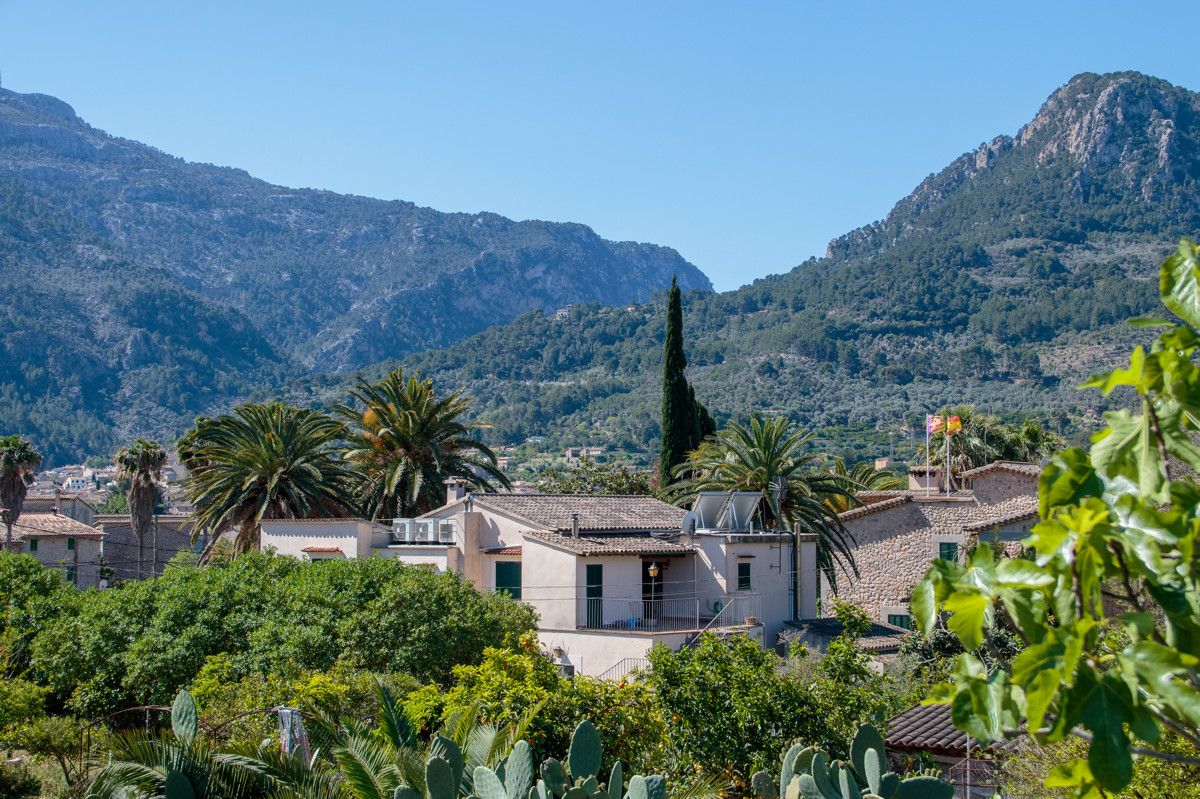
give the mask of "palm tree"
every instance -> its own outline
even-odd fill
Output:
[[[21,516],[28,487],[33,484],[36,471],[42,462],[42,457],[29,440],[19,435],[0,436],[0,505],[6,530],[5,535],[6,550],[12,550],[12,527]]]
[[[236,529],[235,550],[239,554],[257,547],[259,526],[263,519],[328,517],[355,511],[352,487],[358,476],[343,466],[338,457],[338,444],[343,427],[325,414],[276,402],[263,405],[246,404],[216,418],[201,417],[194,428],[183,437],[180,450],[189,473],[183,484],[185,495],[197,507],[192,516],[194,537],[204,531],[214,536],[202,559],[225,530]]]
[[[863,491],[889,491],[904,488],[904,483],[898,474],[889,470],[879,470],[866,461],[856,463],[851,467],[847,467],[843,459],[838,458],[827,472],[843,481],[844,488],[853,496],[829,496],[826,501],[833,513],[840,513],[862,505],[854,496]]]
[[[352,403],[335,405],[334,412],[345,422],[345,458],[364,478],[356,498],[371,520],[414,516],[440,506],[445,495],[444,480],[453,477],[465,480],[469,487],[479,490],[494,490],[493,480],[508,488],[511,483],[499,468],[494,452],[473,435],[489,425],[461,420],[471,403],[459,390],[439,399],[434,392],[432,380],[410,375],[407,380],[399,367],[374,384],[360,377],[350,393]]]
[[[129,445],[119,450],[114,458],[118,479],[130,481],[126,496],[132,530],[138,541],[138,578],[141,580],[145,534],[152,523],[155,509],[159,499],[162,471],[167,462],[167,453],[156,441],[139,438]],[[153,543],[153,561],[152,576],[156,576],[158,561],[157,534]]]
[[[667,498],[682,506],[692,503],[700,492],[754,491],[763,494],[762,516],[765,529],[792,529],[799,524],[800,532],[818,534],[817,565],[836,591],[836,568],[858,575],[852,552],[853,538],[830,508],[833,503],[850,500],[852,493],[844,478],[812,467],[822,456],[803,452],[814,436],[782,417],[766,420],[755,414],[746,426],[732,422],[689,455],[689,460],[677,467],[678,475],[693,475],[667,489]]]

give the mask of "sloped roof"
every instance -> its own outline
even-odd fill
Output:
[[[73,537],[100,539],[104,537],[105,533],[62,514],[23,512],[13,526],[13,534],[15,539],[19,540],[32,538]]]
[[[856,642],[860,649],[877,654],[886,654],[896,652],[909,631],[893,625],[872,621],[870,630]],[[836,616],[784,622],[788,625],[832,640],[842,634],[844,629],[843,623]]]
[[[895,490],[866,490],[855,493],[854,497],[865,505],[873,504],[908,494],[908,489],[897,489]]]
[[[935,465],[929,467],[918,465],[908,467],[908,473],[914,475],[922,475],[943,473],[944,469],[940,466]]]
[[[497,556],[520,556],[522,552],[522,546],[502,546],[482,549],[481,551],[485,554]]]
[[[522,535],[528,540],[541,542],[579,555],[592,556],[647,555],[659,555],[670,556],[691,554],[695,551],[690,547],[666,541],[647,535],[600,535],[574,537],[569,534],[543,531],[523,531]]]
[[[975,501],[970,492],[956,492],[926,496],[923,490],[909,490],[900,496],[837,514],[842,522],[851,522],[868,515],[893,510],[912,502],[920,514],[925,517],[925,523],[918,526],[931,528],[933,532],[956,533],[963,531],[976,532],[1021,521],[1037,514],[1037,497],[1032,495],[1019,495],[997,503],[983,504]]]
[[[572,512],[579,512],[579,529],[591,531],[627,531],[680,530],[686,510],[649,496],[634,495],[536,494],[485,493],[472,495],[474,502],[478,505],[521,518],[538,528],[553,531],[570,531],[572,527]]]
[[[961,473],[960,478],[972,479],[996,471],[1007,471],[1028,476],[1039,477],[1043,469],[1039,464],[1013,461],[995,461],[983,466]]]
[[[951,719],[951,705],[930,704],[913,706],[889,721],[885,744],[889,749],[905,752],[925,751],[937,755],[965,757],[967,753],[967,734],[956,729]],[[991,741],[985,746],[981,746],[980,741],[972,739],[972,751],[992,752],[998,749],[1007,749],[1015,745],[1015,741]]]
[[[316,545],[302,548],[302,552],[310,554],[338,554],[345,555],[341,548],[334,546],[314,546]]]

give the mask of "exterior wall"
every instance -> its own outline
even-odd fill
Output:
[[[539,639],[543,646],[552,651],[556,648],[562,648],[576,669],[576,673],[587,676],[599,676],[626,658],[644,658],[654,644],[660,642],[675,650],[681,649],[691,638],[694,633],[617,633],[598,631],[546,629],[539,629]]]
[[[791,573],[792,556],[791,543],[787,536],[763,536],[766,540],[754,541],[747,535],[706,534],[702,532],[694,536],[699,560],[697,587],[702,616],[711,617],[716,601],[725,601],[727,596],[738,593],[738,562],[750,563],[751,593],[758,594],[756,616],[765,627],[768,640],[775,640],[784,628],[784,623],[792,618]],[[813,559],[815,578],[815,549]]]
[[[457,545],[459,556],[454,567],[463,573],[464,577],[482,587],[494,587],[494,567],[490,567],[493,574],[488,575],[480,550],[499,547],[523,545],[524,540],[520,530],[530,528],[528,523],[490,509],[467,512],[463,503],[443,507],[419,517],[425,519],[454,519],[458,522],[459,538]]]
[[[431,566],[437,571],[461,571],[461,554],[458,548],[438,545],[420,545],[407,544],[369,548],[368,557],[392,558],[406,564]]]
[[[311,521],[276,520],[261,522],[260,547],[274,547],[278,554],[307,560],[309,556],[301,550],[307,547],[339,547],[347,558],[364,557],[370,555],[370,525],[356,520],[334,520],[318,522]],[[360,536],[360,526],[365,529]]]
[[[876,621],[885,621],[884,606],[907,606],[913,586],[924,576],[930,561],[938,557],[938,549],[933,528],[920,510],[924,497],[886,510],[845,521],[845,526],[855,539],[854,557],[860,576],[856,578],[843,572],[838,575],[837,598],[853,603],[864,610]],[[834,596],[826,583],[823,587],[824,609]],[[955,540],[960,544],[966,537],[959,535]]]
[[[59,514],[71,518],[88,526],[93,525],[94,510],[88,503],[77,497],[61,497],[57,504]],[[23,506],[23,512],[30,513],[51,513],[56,504],[53,499],[27,499]]]
[[[139,543],[132,530],[128,514],[96,514],[92,525],[105,533],[104,548],[104,559],[114,578],[121,580],[138,579]],[[154,570],[154,541],[157,536],[159,561],[157,571],[161,575],[162,567],[181,551],[194,551],[203,547],[204,541],[199,541],[195,547],[191,543],[190,529],[184,517],[177,515],[157,515],[157,533],[153,528],[148,532],[141,548],[141,575],[148,578]]]
[[[821,578],[818,570],[817,557],[817,534],[805,534],[800,536],[798,544],[798,565],[799,575],[798,584],[799,592],[798,613],[799,617],[805,619],[818,617],[818,604],[817,600],[821,589]]]
[[[602,599],[603,616],[601,624],[615,625],[630,618],[641,618],[643,593],[642,584],[642,559],[638,556],[613,556],[595,557],[573,556],[575,560],[575,577],[577,589],[573,604],[576,621],[573,627],[587,624],[586,591],[586,566],[599,564],[603,566]]]
[[[908,472],[908,484],[909,490],[923,490],[928,487],[935,490],[940,486],[944,486],[944,472],[939,471],[935,471],[929,474]]]
[[[19,542],[19,552],[31,555],[46,568],[51,568],[59,570],[65,581],[71,582],[81,589],[98,587],[101,576],[100,562],[102,551],[102,539],[74,537],[75,549],[68,549],[68,536],[38,536],[37,541],[37,552],[30,552],[30,538]],[[73,579],[68,579],[71,575],[69,569],[74,569]]]
[[[576,596],[583,593],[583,584],[578,582],[580,573],[576,566],[577,557],[573,554],[537,541],[527,540],[522,546],[522,600],[533,607],[540,616],[539,629],[573,630],[577,627]],[[490,579],[494,582],[494,573]]]
[[[1036,496],[1038,477],[1004,470],[995,470],[972,480],[972,490],[977,500],[983,504],[991,504],[1007,500],[1021,495]]]

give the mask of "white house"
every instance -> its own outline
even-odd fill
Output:
[[[446,505],[416,519],[395,519],[390,527],[358,520],[277,520],[263,523],[261,543],[285,554],[308,558],[384,556],[461,573],[481,588],[506,592],[538,610],[540,639],[560,660],[583,674],[617,676],[643,664],[647,652],[657,641],[679,649],[707,629],[727,633],[738,630],[772,646],[788,620],[816,615],[816,537],[802,535],[796,552],[792,533],[754,529],[760,494],[702,494],[693,513],[647,496],[466,493],[461,481],[450,480]]]

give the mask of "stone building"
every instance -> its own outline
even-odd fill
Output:
[[[139,551],[139,541],[133,530],[129,514],[94,514],[93,526],[104,534],[104,559],[114,578],[121,580],[129,580],[160,575],[165,564],[181,551],[199,551],[206,541],[200,541],[194,546],[191,540],[191,527],[189,516],[181,514],[156,514]],[[154,561],[154,547],[157,539],[158,559]]]
[[[1035,464],[1001,461],[958,475],[965,489],[951,491],[913,484],[908,491],[865,492],[859,497],[866,505],[838,515],[855,542],[853,549],[859,575],[839,574],[836,596],[861,607],[875,620],[906,628],[910,625],[909,602],[912,587],[924,576],[932,559],[959,560],[966,546],[981,537],[1010,545],[1026,536],[1037,519],[1037,481],[1042,469]],[[835,596],[827,583],[821,589],[827,602]]]
[[[104,533],[65,515],[54,512],[23,512],[12,527],[13,539],[12,551],[31,555],[45,567],[61,570],[65,580],[80,588],[97,587],[102,578],[101,567]]]

